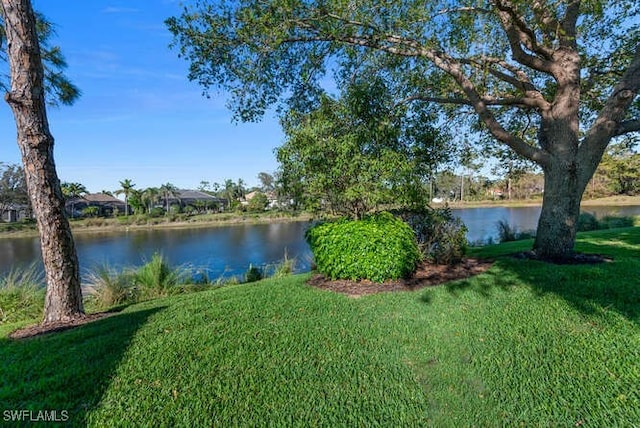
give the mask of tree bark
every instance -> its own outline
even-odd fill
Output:
[[[539,220],[533,249],[537,257],[544,260],[559,261],[573,256],[582,192],[577,185],[574,164],[567,165],[556,161],[544,170],[544,192],[542,208]]]
[[[45,301],[43,324],[66,321],[84,316],[77,255],[68,220],[65,213],[63,197],[53,158],[54,139],[50,132],[46,112],[43,69],[37,33],[35,16],[29,0],[1,0],[11,78],[11,87],[5,98],[13,112],[17,128],[17,140],[22,156],[28,190],[40,233],[40,240],[47,285]]]

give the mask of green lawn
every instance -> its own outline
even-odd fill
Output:
[[[499,257],[491,271],[474,278],[414,292],[390,293],[354,299],[305,286],[306,275],[223,288],[136,304],[113,316],[75,330],[22,341],[7,340],[5,327],[0,340],[0,421],[7,409],[67,410],[72,424],[98,426],[432,426],[440,427],[484,426],[638,426],[640,421],[640,227],[580,234],[578,250],[611,255],[615,261],[593,266],[554,266],[499,256],[530,247],[530,241],[476,249],[476,255]]]

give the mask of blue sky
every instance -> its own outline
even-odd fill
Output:
[[[224,93],[213,93],[210,99],[203,97],[199,86],[187,79],[188,63],[177,57],[177,51],[169,49],[171,36],[163,22],[170,16],[180,15],[179,0],[148,0],[118,1],[114,0],[64,1],[33,0],[34,7],[56,25],[56,37],[51,43],[61,46],[68,64],[66,73],[82,92],[82,96],[74,105],[49,108],[48,113],[51,131],[55,139],[55,156],[58,173],[62,181],[83,183],[90,192],[118,189],[121,180],[129,177],[140,189],[170,182],[180,188],[196,188],[202,180],[221,183],[228,178],[235,180],[241,178],[249,185],[256,185],[258,172],[274,172],[278,167],[272,150],[283,142],[284,136],[274,115],[269,113],[260,123],[233,123],[227,107]],[[0,162],[20,163],[20,156],[15,139],[15,124],[9,107],[3,100],[0,105]]]

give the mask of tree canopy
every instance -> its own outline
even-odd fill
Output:
[[[320,208],[319,203],[326,210],[357,218],[383,205],[407,206],[426,203],[425,181],[431,176],[434,166],[449,159],[452,152],[450,140],[446,138],[431,125],[431,120],[420,111],[406,112],[407,108],[397,109],[382,80],[353,82],[338,100],[324,95],[317,108],[307,114],[301,115],[291,111],[283,121],[287,140],[276,152],[280,167],[280,176],[286,193],[296,193],[291,187],[301,187],[308,202],[313,201],[308,208]]]
[[[640,7],[636,0],[479,0],[463,2],[411,0],[399,1],[288,0],[220,2],[197,0],[186,6],[181,16],[166,20],[182,56],[190,62],[189,78],[198,82],[206,92],[220,86],[230,93],[229,104],[240,120],[255,120],[270,105],[281,101],[302,111],[316,98],[326,73],[331,71],[339,82],[348,82],[355,76],[384,78],[398,105],[415,102],[460,129],[477,130],[495,149],[503,147],[539,165],[545,174],[545,194],[534,248],[541,258],[572,256],[581,197],[609,142],[615,137],[640,130],[640,103],[637,96],[640,85]]]

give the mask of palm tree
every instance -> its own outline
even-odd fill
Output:
[[[142,194],[142,199],[146,204],[148,209],[148,213],[151,214],[152,209],[154,205],[158,200],[158,197],[160,193],[160,189],[153,187],[144,190]]]
[[[122,188],[116,191],[115,190],[115,195],[124,194],[125,200],[125,214],[127,217],[129,213],[128,210],[128,200],[134,189],[135,185],[130,179],[126,179],[124,180],[119,182],[121,187]]]
[[[239,198],[244,198],[246,192],[245,185],[246,184],[242,178],[239,178],[237,182],[237,190],[236,190],[238,199]]]
[[[234,198],[234,193],[236,186],[232,179],[226,179],[224,183],[224,188],[223,193],[227,200],[229,209],[231,207],[233,196]]]
[[[63,182],[61,185],[61,189],[65,200],[70,201],[71,205],[71,217],[73,218],[75,215],[75,207],[76,199],[80,198],[83,195],[88,193],[86,187],[80,183],[74,183]]]
[[[178,194],[178,190],[176,186],[170,183],[164,183],[159,189],[159,190],[163,195],[165,202],[166,210],[166,214],[168,215],[170,210],[169,199],[170,197],[174,197]]]

